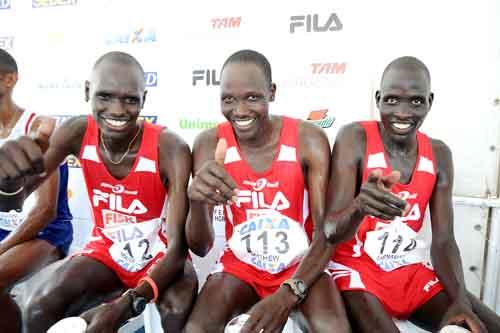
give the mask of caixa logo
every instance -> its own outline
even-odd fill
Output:
[[[147,87],[156,87],[158,83],[158,76],[157,72],[145,72],[144,74],[144,78],[146,86]]]
[[[290,21],[290,33],[294,33],[298,30],[302,30],[308,32],[318,32],[339,31],[343,29],[343,25],[336,13],[332,13],[327,19],[322,16],[321,20],[319,14],[313,14],[303,15],[291,16]]]
[[[75,5],[77,4],[77,0],[32,0],[32,7],[35,8],[53,7],[60,6],[70,6]]]
[[[13,49],[14,45],[14,37],[12,36],[0,36],[0,49],[9,50]]]
[[[3,9],[10,9],[11,7],[11,0],[0,0],[0,10]]]
[[[106,37],[105,43],[108,45],[121,44],[135,44],[152,43],[157,41],[156,31],[153,29],[145,29],[142,27],[129,32],[123,33],[112,34]]]
[[[192,85],[195,86],[199,83],[203,83],[207,86],[213,85],[214,86],[220,85],[220,82],[218,78],[217,70],[213,69],[196,69],[198,70],[193,70],[192,75]]]

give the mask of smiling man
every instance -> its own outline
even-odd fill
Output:
[[[191,249],[198,255],[204,256],[213,243],[212,213],[215,205],[224,204],[227,245],[216,270],[205,283],[186,326],[186,332],[222,333],[226,324],[235,316],[250,311],[250,317],[241,332],[280,333],[290,314],[298,310],[306,320],[302,322],[314,332],[331,332],[344,333],[350,331],[340,295],[324,270],[330,257],[321,225],[324,208],[329,166],[329,143],[324,131],[308,122],[269,114],[270,103],[275,100],[276,86],[272,81],[271,67],[267,59],[261,54],[252,50],[241,50],[230,56],[222,67],[220,101],[222,113],[227,120],[216,128],[202,132],[195,141],[193,150],[194,178],[189,188],[190,212],[187,224],[187,237]],[[313,223],[315,231],[310,249],[308,240]]]
[[[380,87],[375,96],[381,120],[351,123],[340,130],[333,149],[325,233],[331,244],[337,245],[330,267],[334,279],[342,293],[355,332],[399,332],[391,317],[410,320],[419,326],[434,332],[444,325],[454,323],[466,326],[474,332],[500,332],[500,318],[466,291],[459,251],[454,237],[452,197],[453,167],[450,149],[442,141],[430,138],[419,131],[432,105],[434,96],[431,90],[429,70],[421,61],[412,57],[402,57],[391,62],[384,71]],[[432,228],[432,240],[430,244],[419,236],[423,223],[425,210],[429,205]],[[425,260],[430,251],[433,266]]]
[[[90,80],[85,86],[85,99],[91,103],[92,115],[71,118],[53,132],[47,151],[42,153],[40,138],[34,140],[27,137],[5,143],[0,150],[2,157],[0,168],[11,170],[10,179],[20,178],[27,174],[38,176],[38,180],[24,187],[34,188],[57,168],[69,154],[79,156],[84,174],[94,219],[94,226],[91,239],[82,252],[63,264],[30,300],[25,323],[26,332],[45,332],[53,323],[66,316],[81,315],[89,324],[88,332],[115,332],[126,319],[139,315],[147,302],[154,300],[158,304],[164,329],[170,332],[181,332],[197,291],[196,275],[187,255],[184,227],[188,207],[187,190],[191,160],[189,148],[183,140],[167,129],[138,120],[146,95],[143,69],[136,59],[126,53],[112,52],[104,55],[95,63]],[[38,131],[49,135],[53,129],[41,124]],[[105,301],[112,301],[82,314],[86,310]],[[0,189],[7,180],[0,177]]]

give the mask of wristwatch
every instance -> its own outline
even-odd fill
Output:
[[[299,303],[303,301],[306,298],[307,294],[307,289],[305,284],[303,280],[291,278],[282,283],[282,285],[284,285],[288,286],[294,295],[298,297],[299,301]]]
[[[123,295],[129,298],[130,302],[130,309],[133,316],[134,317],[139,316],[144,310],[148,302],[145,297],[144,297],[139,294],[133,289],[128,289]]]

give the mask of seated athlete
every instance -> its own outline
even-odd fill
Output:
[[[341,129],[333,149],[327,214],[324,227],[328,240],[337,246],[330,267],[335,282],[342,293],[351,322],[356,332],[399,332],[391,317],[410,320],[417,325],[433,332],[448,324],[464,325],[474,332],[500,332],[500,318],[477,299],[466,291],[459,251],[454,237],[452,197],[453,167],[450,149],[442,141],[431,138],[418,131],[430,109],[434,98],[431,88],[429,71],[421,61],[412,57],[402,57],[391,62],[384,71],[380,88],[375,97],[381,120],[352,123]],[[432,229],[432,242],[428,245],[419,235],[427,205],[430,209]],[[424,260],[430,249],[432,265]]]
[[[186,332],[223,332],[226,324],[237,315],[250,311],[250,317],[241,332],[281,332],[292,309],[296,309],[306,318],[305,323],[314,332],[350,332],[349,326],[339,294],[327,274],[318,275],[325,269],[329,259],[321,223],[324,209],[324,200],[329,168],[329,142],[324,132],[313,124],[283,116],[270,115],[268,108],[275,97],[276,86],[272,81],[270,64],[263,55],[251,50],[242,50],[231,55],[223,65],[221,79],[221,110],[227,121],[216,128],[202,132],[195,141],[193,152],[193,180],[189,188],[190,212],[187,224],[187,238],[191,249],[198,255],[204,256],[213,244],[212,214],[215,205],[224,204],[224,213],[227,244],[216,270],[208,279],[202,289],[186,327]],[[312,250],[307,255],[312,221],[316,224]]]
[[[68,172],[67,165],[63,164],[38,190],[25,199],[24,180],[8,182],[0,193],[0,307],[2,311],[0,318],[0,332],[21,332],[21,317],[18,306],[11,297],[10,291],[16,283],[28,277],[47,265],[65,256],[72,241],[72,219],[67,200],[67,186]],[[12,96],[13,91],[18,79],[18,71],[15,59],[5,50],[0,49],[0,147],[6,140],[13,140],[22,136],[36,133],[40,124],[42,117],[23,109],[14,103]],[[54,122],[56,121],[45,117],[45,121]]]
[[[163,328],[169,332],[181,332],[197,292],[197,278],[191,263],[187,258],[188,250],[185,238],[184,226],[188,209],[187,186],[190,174],[191,157],[188,145],[170,130],[138,120],[146,95],[143,69],[134,57],[122,52],[110,52],[99,58],[93,68],[90,81],[85,83],[85,98],[91,103],[92,115],[73,117],[64,123],[53,133],[47,150],[43,154],[40,144],[43,140],[33,140],[27,137],[5,143],[1,150],[0,170],[14,170],[8,179],[19,179],[25,174],[32,174],[43,180],[70,154],[80,157],[95,223],[90,241],[82,252],[62,265],[47,283],[37,290],[28,305],[25,326],[27,332],[44,332],[54,323],[64,317],[80,315],[89,323],[88,332],[115,332],[124,321],[141,313],[149,300],[157,303],[161,315]],[[38,131],[51,134],[52,129],[47,125]],[[2,190],[6,180],[4,176],[0,181]],[[85,309],[92,309],[82,314]]]

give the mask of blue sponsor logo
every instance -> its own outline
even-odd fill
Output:
[[[145,71],[144,76],[146,87],[156,87],[158,83],[158,73],[156,72],[146,72]]]
[[[107,45],[122,44],[137,44],[152,43],[157,41],[156,31],[153,29],[145,29],[141,27],[139,29],[131,31],[124,33],[113,34],[108,36],[105,41]]]
[[[0,9],[10,9],[11,7],[11,0],[0,0]]]
[[[48,7],[67,6],[72,6],[77,4],[77,0],[32,0],[32,8],[43,8]]]

